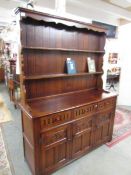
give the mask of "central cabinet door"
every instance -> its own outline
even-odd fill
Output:
[[[76,122],[73,123],[73,129],[72,127],[73,131],[72,129],[73,134],[71,135],[73,135],[72,146],[72,158],[76,158],[80,156],[80,155],[85,153],[86,152],[91,149],[92,145],[92,137],[93,119],[92,115],[90,118],[88,115],[88,117],[81,119]]]
[[[40,137],[42,137],[41,139],[43,143],[41,149],[42,149],[41,152],[43,154],[41,154],[43,174],[46,173],[46,174],[51,173],[51,172],[64,164],[69,161],[69,150],[70,132],[70,126],[68,125],[64,125],[66,126],[59,127],[46,132]]]
[[[97,146],[103,143],[107,142],[111,140],[113,128],[114,116],[114,109],[111,109],[105,112],[98,113],[95,118],[94,135],[93,133],[94,142],[94,146]]]

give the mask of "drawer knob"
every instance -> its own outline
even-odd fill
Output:
[[[96,128],[99,129],[100,127],[100,125],[97,125]]]
[[[99,106],[96,104],[95,107],[96,108]]]

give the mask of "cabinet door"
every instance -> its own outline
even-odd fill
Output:
[[[114,114],[113,110],[114,112],[113,108],[112,110],[100,113],[98,113],[98,114],[95,118],[94,132],[93,136],[94,140],[93,138],[94,142],[94,146],[98,146],[99,145],[110,140],[111,140],[113,128],[114,118]]]
[[[72,158],[74,158],[78,157],[82,154],[83,154],[89,150],[92,146],[92,129],[93,121],[93,117],[89,117],[89,116],[85,118],[84,118],[73,123],[73,129],[72,127],[73,131],[72,129],[73,134],[72,147]]]
[[[41,138],[42,144],[41,150],[41,154],[43,174],[46,173],[50,173],[54,170],[66,163],[69,159],[69,150],[70,132],[70,126],[66,126],[68,125],[54,129],[51,130],[42,134]]]

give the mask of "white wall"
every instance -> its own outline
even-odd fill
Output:
[[[131,106],[131,24],[126,24],[128,25],[121,26],[119,29],[119,38],[120,48],[121,64],[122,66],[120,80],[119,94],[118,99],[118,104],[120,105],[124,105]]]

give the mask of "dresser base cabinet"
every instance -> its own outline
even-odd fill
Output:
[[[79,158],[95,148],[111,140],[112,136],[115,111],[116,96],[108,99],[97,102],[72,109],[65,111],[45,116],[37,117],[30,116],[27,112],[23,111],[22,114],[23,131],[24,151],[25,157],[31,170],[34,175],[47,175],[55,171],[71,162],[76,159]]]

